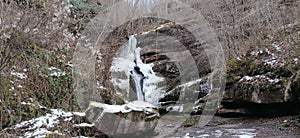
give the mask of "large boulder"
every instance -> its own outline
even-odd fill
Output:
[[[110,105],[102,103],[95,102],[91,102],[87,110],[86,111],[86,115],[89,120],[95,123],[95,126],[106,134],[113,136],[124,135],[124,134],[132,136],[141,134],[142,133],[152,132],[156,126],[158,120],[159,114],[156,107],[149,103],[141,101],[134,101],[127,104],[119,105]]]
[[[244,103],[267,104],[290,103],[300,102],[300,63],[299,59],[300,55],[300,43],[299,34],[300,22],[279,28],[274,34],[264,41],[263,45],[254,47],[246,56],[230,60],[227,63],[227,79],[226,92],[222,100],[223,106],[219,111],[223,113],[232,112],[242,113],[247,111],[238,110],[237,106],[231,111],[223,109],[230,108],[231,103]]]

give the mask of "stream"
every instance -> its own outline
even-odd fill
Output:
[[[252,117],[244,117],[224,118],[215,116],[211,122],[204,127],[200,127],[194,126],[186,128],[179,130],[175,137],[196,138],[213,138],[217,137],[224,138],[299,138],[300,132],[299,126],[294,125],[293,122],[299,121],[299,116],[288,116],[268,118]]]

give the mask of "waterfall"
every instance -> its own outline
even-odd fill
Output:
[[[136,66],[132,72],[131,70],[131,75],[134,81],[134,85],[135,91],[137,95],[137,100],[142,101],[144,101],[143,86],[143,82],[144,76],[142,72],[140,72],[140,68]]]
[[[152,69],[155,64],[144,64],[140,58],[140,53],[143,48],[137,47],[137,40],[134,35],[129,36],[128,44],[123,47],[119,53],[119,56],[113,60],[113,63],[110,69],[113,75],[111,80],[112,84],[120,89],[120,90],[117,89],[117,94],[122,97],[129,97],[130,89],[133,89],[136,94],[136,100],[141,101],[145,101],[153,104],[158,105],[160,97],[165,88],[164,86],[158,86],[158,84],[164,81],[164,78],[157,76]],[[124,72],[126,79],[120,77],[120,72]],[[130,82],[131,78],[133,81],[134,88],[130,88]],[[128,93],[125,95],[123,91],[124,90]]]
[[[134,66],[132,70],[130,72],[130,79],[131,77],[134,81],[134,90],[137,96],[137,100],[142,101],[144,101],[143,86],[143,82],[144,76],[143,72],[141,72],[139,65],[141,65],[142,62],[140,58],[140,48],[136,48],[137,42],[136,37],[135,39],[134,35],[130,35],[132,36],[129,36],[128,46],[126,47],[126,51],[127,51],[124,56],[126,56],[126,54],[130,54],[133,50],[134,57],[133,61],[135,65]]]

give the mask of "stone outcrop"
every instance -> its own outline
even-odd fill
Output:
[[[269,105],[273,104],[279,106],[280,103],[284,104],[289,103],[293,104],[299,102],[300,102],[300,64],[299,60],[300,54],[299,31],[300,23],[296,23],[291,25],[285,26],[276,31],[272,36],[265,40],[265,45],[258,46],[254,48],[245,56],[230,60],[227,63],[227,81],[226,92],[222,100],[223,105],[219,112],[220,113],[232,112],[235,113],[250,113],[246,108],[257,104],[259,109],[259,105]],[[241,105],[238,107],[234,107],[234,103]],[[243,107],[240,103],[246,104]],[[276,109],[276,106],[272,107]]]
[[[91,102],[88,109],[86,111],[86,115],[89,120],[95,123],[95,126],[106,134],[113,136],[124,135],[124,134],[133,136],[139,133],[145,133],[153,131],[156,126],[158,120],[159,114],[156,107],[146,102],[140,101],[134,101],[128,104],[120,105],[111,105],[100,103],[95,102]]]

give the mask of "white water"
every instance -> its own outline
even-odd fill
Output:
[[[144,79],[143,75],[138,72],[138,71],[134,69],[131,73],[132,79],[133,77],[135,87],[135,91],[137,95],[137,100],[140,101],[144,101],[143,86],[143,79]]]
[[[139,47],[137,47],[137,40],[133,34],[129,38],[128,44],[119,52],[119,56],[113,60],[112,66],[111,66],[110,70],[112,74],[116,73],[116,76],[112,75],[111,81],[115,87],[122,89],[120,90],[117,89],[117,94],[122,97],[128,98],[129,96],[130,89],[134,89],[137,95],[136,99],[140,101],[145,101],[153,104],[158,105],[159,98],[160,98],[164,89],[163,87],[157,88],[157,84],[165,80],[161,77],[157,76],[152,69],[155,64],[144,64],[140,58],[140,51],[143,50]],[[135,88],[130,88],[130,83],[129,83],[131,76],[134,81]],[[126,75],[126,78],[120,78],[119,73],[122,72]],[[121,90],[125,90],[127,93],[127,95],[124,95]],[[139,68],[139,71],[135,70],[134,67]]]

